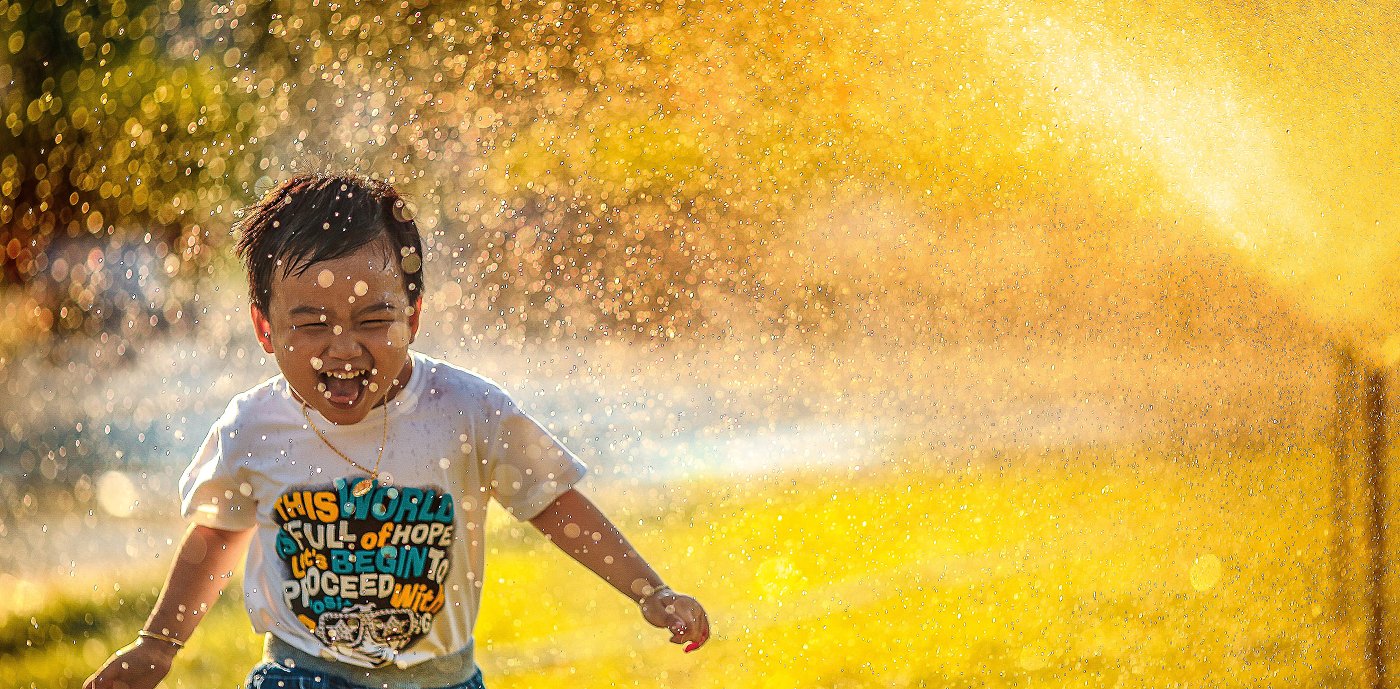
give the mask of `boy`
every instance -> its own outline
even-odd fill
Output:
[[[248,676],[248,689],[294,687],[330,677],[337,687],[484,687],[473,656],[472,627],[478,612],[485,549],[483,525],[488,498],[495,498],[517,519],[528,520],[566,553],[637,602],[647,623],[672,631],[671,641],[695,650],[709,638],[708,619],[696,599],[669,590],[605,516],[574,488],[586,467],[492,382],[409,349],[419,327],[423,294],[421,236],[396,192],[383,182],[351,176],[301,176],[283,184],[248,210],[237,249],[249,272],[252,324],[265,351],[273,355],[282,374],[234,398],[181,478],[182,512],[192,521],[155,609],[136,641],[119,651],[84,684],[86,689],[151,689],[166,675],[175,656],[221,591],[238,559],[247,553],[244,602],[256,630],[267,635],[264,659]]]

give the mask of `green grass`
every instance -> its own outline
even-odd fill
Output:
[[[631,604],[570,562],[529,529],[495,513],[477,654],[491,689],[538,687],[1343,687],[1359,683],[1358,629],[1332,620],[1334,586],[1327,581],[1326,459],[1305,450],[1181,456],[1104,451],[985,456],[953,469],[945,459],[914,455],[894,468],[804,473],[595,496],[671,584],[700,598],[711,614],[715,638],[698,653],[686,654],[644,623]],[[123,585],[57,584],[35,610],[10,610],[1,639],[0,675],[16,687],[73,687],[137,628],[149,608],[161,571],[123,574]],[[164,687],[236,687],[260,651],[239,607],[225,600],[201,627]]]

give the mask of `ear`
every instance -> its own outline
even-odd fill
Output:
[[[256,304],[251,304],[249,309],[255,330],[255,333],[265,352],[270,354],[276,353],[271,340],[271,327],[270,322],[266,316],[259,308]]]
[[[422,311],[422,298],[420,294],[414,301],[412,309],[412,313],[409,317],[410,333],[409,343],[412,344],[416,338],[419,329],[420,319]]]

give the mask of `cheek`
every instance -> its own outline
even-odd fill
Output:
[[[309,357],[315,354],[314,343],[310,341],[299,332],[284,333],[281,337],[273,336],[272,343],[277,352],[279,357],[293,356],[288,361]]]
[[[409,343],[411,331],[407,323],[395,323],[386,329],[386,345],[396,347],[406,347]]]

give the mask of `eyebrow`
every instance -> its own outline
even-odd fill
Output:
[[[380,302],[369,304],[355,311],[353,315],[360,316],[371,312],[382,311],[397,311],[398,307],[388,302]],[[303,305],[289,309],[288,316],[298,316],[302,315],[319,316],[325,312],[325,308]]]

